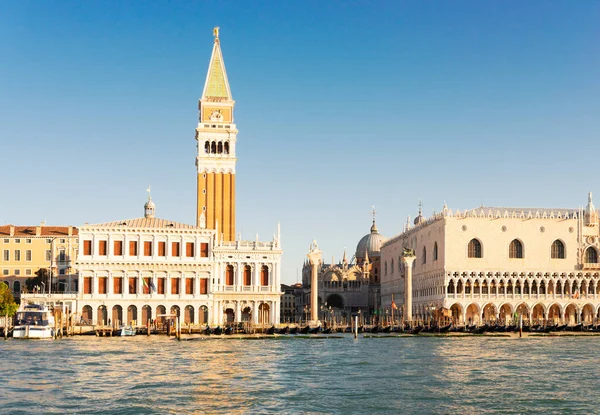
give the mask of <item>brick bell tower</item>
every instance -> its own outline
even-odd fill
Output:
[[[196,129],[197,151],[196,163],[197,169],[197,214],[196,218],[197,226],[213,229],[218,229],[220,239],[222,235],[224,241],[233,241],[235,237],[235,178],[237,129],[234,123],[233,112],[235,102],[232,98],[221,50],[219,36],[219,27],[213,29],[214,43],[202,96],[199,101],[199,121]]]

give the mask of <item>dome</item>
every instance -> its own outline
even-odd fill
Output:
[[[355,254],[356,258],[364,258],[366,251],[369,258],[376,258],[380,257],[380,250],[381,246],[386,239],[385,237],[378,233],[375,222],[373,222],[370,233],[364,236],[359,242],[357,246]]]
[[[418,226],[425,223],[425,219],[420,213],[415,219],[413,223],[414,223],[415,226]]]
[[[148,197],[148,201],[144,204],[144,217],[147,218],[154,218],[155,216],[155,205],[152,201],[150,197]]]
[[[422,214],[422,204],[423,203],[419,202],[419,211],[418,215],[413,222],[416,227],[425,223],[425,219]]]

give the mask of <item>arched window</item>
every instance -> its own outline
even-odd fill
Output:
[[[468,247],[468,257],[471,258],[482,258],[482,247],[480,242],[476,239],[473,239],[469,242]]]
[[[391,273],[393,276],[394,272],[394,261],[392,258],[391,263]]]
[[[216,154],[216,144],[217,143],[213,142],[211,144],[211,152],[212,154]]]
[[[438,259],[438,246],[437,242],[434,243],[433,254],[433,261],[437,261]]]
[[[267,266],[265,265],[264,264],[261,268],[261,285],[264,286],[268,286],[269,284],[269,270]]]
[[[509,258],[523,258],[523,248],[522,244],[519,240],[515,239],[510,243],[509,250]]]
[[[387,276],[387,269],[388,271],[387,265],[387,261],[385,261],[384,264],[384,275]]]
[[[244,266],[244,277],[243,275],[244,280],[244,284],[245,286],[249,286],[252,284],[251,281],[251,268],[249,265],[245,265],[247,266]]]
[[[585,252],[585,263],[597,263],[598,261],[598,255],[596,250],[592,247],[588,247]]]
[[[225,281],[225,285],[231,286],[234,285],[234,273],[233,266],[231,265],[227,265],[226,270]]]
[[[222,142],[218,142],[217,148],[217,152],[218,154],[222,154],[223,150],[223,147]]]
[[[226,142],[224,144],[224,154],[229,154],[229,144],[230,143]]]
[[[210,153],[210,143],[211,142],[207,141],[205,143],[205,153]]]
[[[14,281],[13,288],[13,292],[16,293],[20,293],[21,287],[21,283],[18,281]]]
[[[427,261],[427,256],[426,247],[423,247],[422,254],[422,264],[425,264]]]
[[[558,259],[564,259],[565,257],[565,248],[563,243],[559,240],[555,240],[552,245],[551,248],[551,258]]]

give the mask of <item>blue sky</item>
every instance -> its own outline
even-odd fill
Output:
[[[139,217],[150,184],[159,217],[193,224],[195,212],[195,124],[212,45],[212,27],[220,26],[221,46],[236,107],[238,134],[237,197],[237,227],[245,239],[270,240],[280,220],[284,250],[283,282],[294,283],[311,241],[317,239],[327,261],[340,258],[346,246],[350,257],[371,223],[371,205],[376,205],[378,230],[388,238],[400,232],[408,214],[414,218],[421,199],[426,216],[441,209],[445,200],[454,211],[485,205],[506,206],[567,207],[585,206],[590,189],[600,195],[598,176],[600,93],[600,1],[497,1],[297,2],[62,2],[16,1],[3,3],[0,10],[0,150],[3,162],[0,211],[1,223],[76,225]]]

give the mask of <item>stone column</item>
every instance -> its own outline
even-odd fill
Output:
[[[316,324],[319,318],[318,313],[318,267],[321,260],[322,251],[318,247],[316,240],[311,243],[309,254],[307,255],[311,265],[311,303],[310,301],[311,309],[311,320],[309,324]]]
[[[405,308],[406,310],[405,321],[412,322],[412,266],[416,258],[416,257],[412,251],[406,252],[409,250],[406,250],[402,257],[405,268]]]

